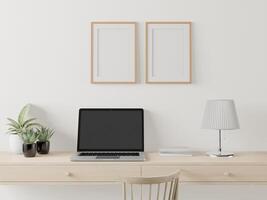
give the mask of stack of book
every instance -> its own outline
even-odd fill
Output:
[[[191,149],[184,147],[179,147],[175,148],[164,148],[160,149],[159,154],[160,152],[160,156],[192,156],[193,154],[193,153],[192,149]]]

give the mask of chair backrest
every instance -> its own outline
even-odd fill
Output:
[[[166,176],[154,177],[128,177],[122,178],[122,192],[123,200],[175,200],[178,195],[177,190],[178,190],[179,176],[179,172]]]

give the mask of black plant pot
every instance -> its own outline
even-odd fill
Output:
[[[37,141],[37,152],[40,154],[48,154],[49,152],[50,146],[50,142],[48,141]]]
[[[33,144],[23,144],[23,153],[25,157],[35,157],[36,155],[36,145],[35,143]]]

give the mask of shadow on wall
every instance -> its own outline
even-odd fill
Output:
[[[158,138],[159,133],[156,131],[158,131],[156,126],[155,121],[153,118],[153,114],[151,111],[145,110],[144,115],[144,133],[145,147],[145,151],[157,151],[159,146],[159,136]]]
[[[64,126],[62,129],[61,129],[57,121],[52,116],[54,115],[49,113],[41,107],[31,104],[31,107],[29,115],[31,117],[37,118],[39,123],[40,123],[44,126],[46,126],[55,130],[55,133],[52,138],[51,147],[52,145],[52,150],[60,150],[69,149],[72,145],[73,147],[73,138],[72,138],[67,134],[63,131]]]
[[[234,133],[231,137],[233,137],[236,139],[232,142],[237,141],[234,143],[242,145],[241,144],[243,145],[238,148],[246,149],[249,150],[253,148],[253,150],[266,150],[267,143],[267,109],[265,105],[258,102],[252,104],[253,106],[246,105],[239,109],[241,111],[239,112],[240,130],[241,132],[239,136]],[[259,140],[262,141],[260,144],[264,146],[259,146]],[[239,140],[242,139],[242,141]]]

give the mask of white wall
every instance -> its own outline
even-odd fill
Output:
[[[34,106],[34,114],[57,131],[52,146],[52,150],[75,150],[77,130],[77,113],[79,107],[142,107],[146,108],[145,119],[146,150],[155,150],[162,146],[184,145],[204,150],[216,148],[217,136],[213,131],[200,130],[200,124],[206,99],[219,98],[233,98],[236,102],[242,130],[224,136],[224,147],[229,150],[267,150],[267,96],[265,92],[267,88],[267,81],[266,77],[267,69],[267,14],[266,10],[267,1],[261,0],[116,0],[0,0],[0,130],[4,133],[6,129],[6,117],[16,117],[19,110],[26,103],[31,102]],[[139,35],[139,83],[134,85],[92,85],[89,81],[90,30],[89,23],[93,20],[132,20],[138,22]],[[150,85],[144,84],[143,76],[144,66],[144,20],[193,20],[193,84],[187,85]],[[44,200],[46,195],[52,200],[60,198],[70,199],[79,193],[79,199],[97,199],[111,199],[118,199],[119,190],[116,186],[76,187],[45,187],[29,186],[21,188],[14,186],[0,187],[1,194],[8,200],[16,199],[15,192],[19,194],[20,199],[35,199],[39,193],[46,193],[39,198]],[[221,188],[217,186],[184,186],[181,199],[250,199],[252,193],[258,193],[257,199],[263,199],[267,194],[265,186],[256,187],[246,186],[232,186]],[[8,138],[5,134],[0,134],[0,150],[6,150]],[[105,193],[96,194],[104,189]],[[241,191],[244,196],[240,196]]]

